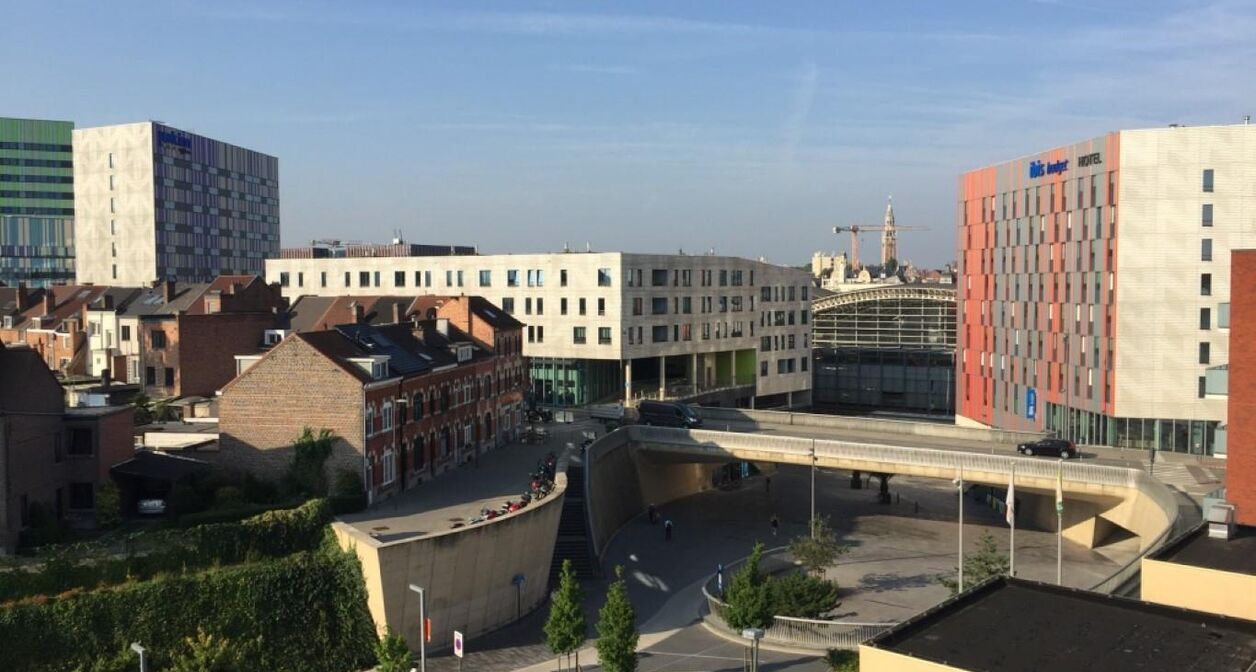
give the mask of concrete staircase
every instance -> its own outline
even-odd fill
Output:
[[[564,560],[571,559],[578,578],[594,578],[600,575],[600,569],[592,554],[587,525],[586,503],[584,497],[584,466],[574,461],[567,466],[566,473],[569,485],[564,499],[551,566],[550,581],[552,586],[556,584]]]

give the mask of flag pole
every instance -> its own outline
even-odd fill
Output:
[[[1015,577],[1015,542],[1016,522],[1015,499],[1015,464],[1013,461],[1011,468],[1007,500],[1007,514],[1010,525],[1010,553],[1009,572],[1011,576]]]
[[[958,476],[958,493],[959,497],[958,514],[959,527],[958,534],[958,592],[963,592],[964,588],[964,559],[963,526],[964,522],[963,509],[964,495],[962,466],[960,466]]]
[[[1057,521],[1057,585],[1062,585],[1062,522],[1063,506],[1062,483],[1062,467],[1063,461],[1061,458],[1057,465],[1057,480],[1056,499]]]

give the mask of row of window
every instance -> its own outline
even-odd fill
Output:
[[[0,150],[39,151],[68,153],[72,153],[72,145],[46,143],[16,142],[4,141],[0,143]]]
[[[31,167],[54,168],[72,168],[74,163],[70,160],[30,159],[21,159],[9,157],[0,157],[0,166],[14,166]]]
[[[53,200],[73,200],[74,196],[73,192],[69,191],[29,191],[7,190],[0,190],[0,198],[48,199]]]
[[[437,415],[482,400],[487,400],[507,390],[518,387],[522,381],[522,369],[517,366],[508,371],[466,378],[410,395],[384,401],[378,405],[373,402],[366,405],[364,412],[364,429],[367,437],[393,430],[395,422],[418,422],[426,415]]]
[[[57,184],[74,184],[73,176],[69,175],[46,175],[24,174],[9,174],[0,174],[0,182],[13,182],[34,183]]]
[[[777,375],[792,374],[798,372],[807,372],[809,365],[809,358],[806,356],[795,359],[793,358],[785,358],[776,360],[777,364]],[[769,360],[760,360],[760,376],[764,377],[768,376],[769,370]]]
[[[489,414],[481,418],[466,421],[462,426],[447,426],[432,430],[426,436],[418,435],[410,443],[402,442],[400,454],[391,443],[382,452],[378,461],[380,468],[380,486],[390,485],[399,475],[397,471],[397,460],[403,452],[407,457],[407,464],[412,471],[417,473],[426,468],[426,447],[434,448],[435,458],[442,460],[452,456],[457,446],[470,447],[474,445],[476,432],[480,431],[484,437],[491,439],[493,435],[493,415]],[[522,412],[516,403],[509,408],[501,410],[497,428],[504,437],[509,428],[519,426],[522,421]],[[368,460],[373,455],[368,452]]]

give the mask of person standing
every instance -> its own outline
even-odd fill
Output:
[[[669,519],[664,522],[665,541],[669,542],[672,540],[673,532],[673,522]]]
[[[765,492],[770,495],[771,485],[771,479],[770,475],[765,477]]]
[[[777,536],[779,527],[779,520],[777,516],[773,514],[770,520],[770,524],[772,536],[775,537]]]

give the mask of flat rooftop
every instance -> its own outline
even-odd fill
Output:
[[[1245,526],[1236,526],[1234,537],[1229,540],[1209,538],[1206,523],[1183,535],[1161,549],[1149,555],[1149,559],[1222,571],[1252,575],[1256,575],[1256,528]]]
[[[999,672],[1014,670],[1057,670],[1107,672],[1171,670],[1247,671],[1256,660],[1256,622],[1243,620],[1023,580],[1006,578],[995,580],[963,594],[909,620],[869,642],[869,646],[965,670]]]

